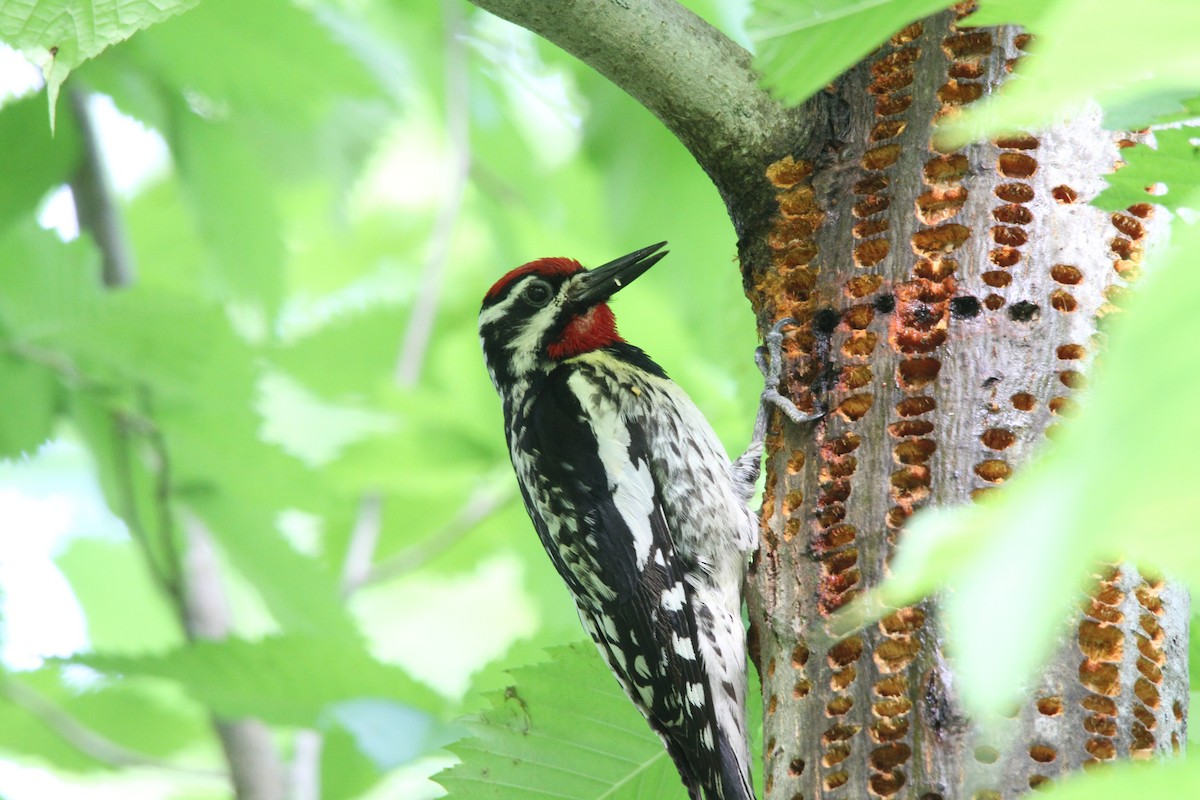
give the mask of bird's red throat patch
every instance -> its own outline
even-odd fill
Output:
[[[614,313],[606,303],[600,303],[582,314],[576,316],[566,325],[558,339],[547,346],[547,353],[550,358],[559,360],[613,345],[624,341],[617,331]]]

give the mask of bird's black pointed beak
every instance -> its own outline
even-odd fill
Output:
[[[574,301],[583,307],[589,307],[606,300],[645,272],[669,252],[661,249],[668,244],[664,241],[633,252],[588,271],[581,276],[581,290],[574,296]]]

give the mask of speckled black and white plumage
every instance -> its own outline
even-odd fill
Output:
[[[528,513],[551,560],[573,594],[583,624],[623,688],[662,739],[693,799],[752,800],[744,707],[746,684],[745,639],[740,614],[745,565],[757,539],[757,521],[746,506],[758,473],[761,441],[732,465],[707,421],[683,391],[646,354],[617,337],[610,310],[603,303],[581,306],[575,297],[595,295],[593,274],[564,259],[536,261],[509,274],[489,292],[480,315],[480,332],[488,368],[503,402],[510,453]]]

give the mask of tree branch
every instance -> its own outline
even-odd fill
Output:
[[[215,548],[208,532],[198,518],[188,515],[183,519],[188,548],[184,561],[186,625],[189,638],[219,640],[229,637],[231,629],[231,615],[223,589]],[[284,768],[274,745],[271,730],[258,719],[227,720],[214,718],[213,723],[227,760],[238,800],[283,800],[285,784]]]
[[[371,568],[354,583],[345,583],[343,591],[349,594],[365,585],[383,582],[416,570],[447,550],[507,502],[514,494],[515,484],[510,480],[502,483],[491,481],[477,488],[470,496],[453,519],[437,532],[417,543],[399,552]]]
[[[730,199],[758,189],[762,170],[769,161],[795,151],[798,143],[810,137],[804,108],[786,109],[760,88],[747,51],[674,0],[641,0],[635,3],[606,0],[470,0],[473,4],[538,34],[588,64],[648,109],[684,144],[717,186],[732,214],[736,206]],[[741,234],[740,220],[733,219]]]
[[[153,580],[158,586],[164,597],[173,607],[181,624],[186,627],[183,610],[185,606],[179,560],[172,556],[173,548],[165,548],[161,555],[156,545],[165,545],[160,539],[163,530],[158,530],[159,536],[154,536],[143,523],[142,512],[138,502],[135,453],[140,435],[146,434],[154,425],[143,417],[113,409],[110,414],[116,486],[121,506],[117,511],[124,520],[131,538],[140,550]],[[162,476],[156,472],[154,478],[156,485],[156,500],[161,491]],[[161,522],[161,510],[156,509]]]
[[[441,5],[445,21],[444,38],[444,81],[446,128],[451,165],[447,176],[445,193],[439,206],[427,248],[421,284],[403,340],[395,375],[396,382],[402,388],[410,388],[417,383],[432,333],[438,307],[452,236],[460,214],[470,171],[471,154],[469,120],[469,75],[466,49],[463,44],[464,26],[458,0],[444,1]]]
[[[341,576],[341,591],[344,596],[348,596],[367,581],[372,569],[372,564],[382,524],[382,495],[377,492],[367,492],[360,500],[358,511],[348,545]]]
[[[65,741],[81,752],[96,760],[114,767],[150,767],[178,773],[221,780],[226,779],[226,775],[218,771],[186,767],[163,759],[152,757],[124,747],[90,728],[28,685],[13,678],[4,678],[0,683],[0,693],[15,705],[35,717]]]
[[[76,84],[68,92],[69,101],[80,131],[83,154],[75,173],[69,181],[80,230],[89,232],[102,256],[102,272],[104,284],[111,288],[129,285],[134,279],[133,258],[103,160],[89,107],[91,93]]]

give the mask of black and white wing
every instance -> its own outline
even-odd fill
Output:
[[[513,458],[528,510],[547,552],[574,595],[581,619],[623,688],[662,739],[692,797],[699,798],[702,787],[708,800],[752,800],[743,745],[718,723],[717,705],[733,700],[728,681],[712,680],[713,670],[705,663],[701,632],[697,615],[712,615],[697,602],[688,575],[697,565],[685,563],[669,531],[660,488],[654,479],[645,431],[620,412],[626,399],[613,394],[630,388],[591,381],[586,374],[564,367],[552,373],[516,424],[510,424]],[[723,688],[731,697],[713,698]]]

